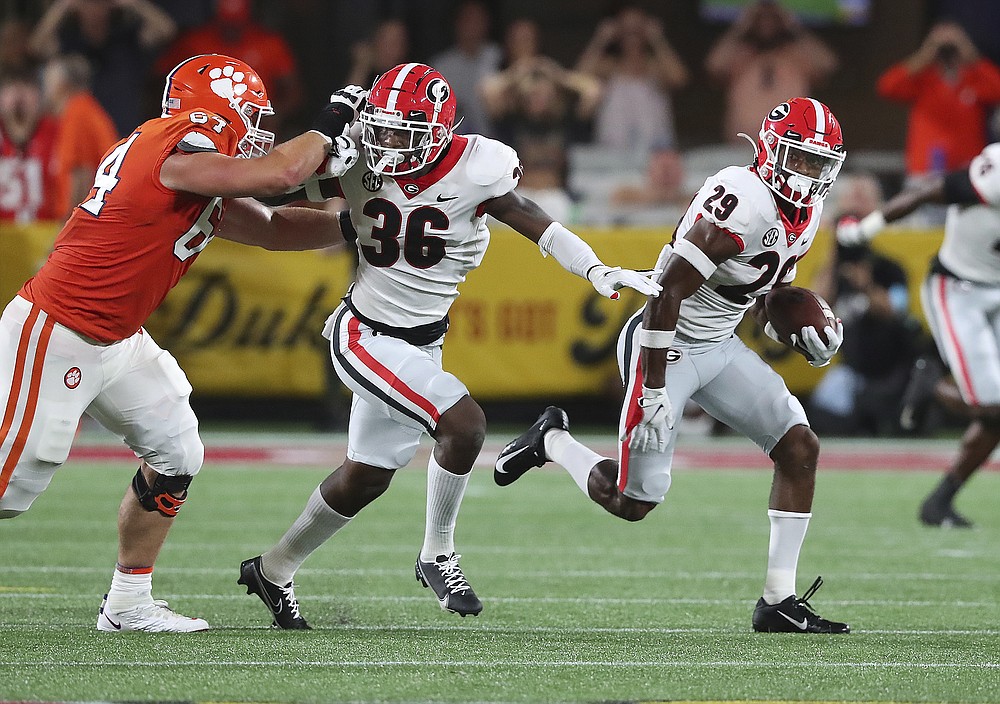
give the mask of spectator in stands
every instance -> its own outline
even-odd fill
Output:
[[[41,90],[32,72],[10,72],[0,75],[0,222],[13,222],[25,224],[44,219],[53,219],[61,215],[52,201],[52,195],[56,191],[55,146],[58,126],[56,120],[43,114]]]
[[[455,45],[432,59],[431,64],[435,66],[451,84],[458,97],[458,113],[463,119],[456,132],[464,134],[472,133],[494,136],[493,127],[480,92],[480,86],[484,79],[496,72],[500,65],[501,49],[489,39],[490,15],[486,4],[480,0],[467,0],[459,6],[455,19]]]
[[[790,96],[811,94],[814,85],[832,73],[837,65],[837,57],[822,41],[805,29],[792,13],[773,0],[760,0],[747,7],[711,50],[706,60],[706,69],[711,76],[726,87],[726,111],[723,128],[723,140],[737,144],[740,132],[756,137],[760,122],[760,116]]]
[[[27,24],[20,20],[13,18],[9,18],[0,23],[0,73],[26,71],[32,67],[32,58],[29,44],[30,30]]]
[[[520,18],[512,21],[508,26],[504,34],[504,56],[501,64],[503,68],[508,68],[522,61],[535,57],[540,54],[539,26],[535,21],[527,18]]]
[[[813,289],[828,301],[844,325],[844,343],[839,352],[839,364],[830,367],[810,397],[809,404],[810,421],[817,432],[840,434],[889,435],[898,433],[902,397],[908,381],[913,362],[927,345],[920,324],[910,313],[907,274],[895,260],[871,250],[867,245],[849,247],[833,244],[829,258],[812,283]],[[842,217],[860,218],[876,210],[881,202],[881,191],[877,181],[867,174],[840,179],[835,212]]]
[[[517,150],[524,172],[517,191],[537,203],[557,221],[572,222],[572,201],[566,188],[568,161],[568,148],[571,142],[580,139],[600,97],[600,83],[586,74],[566,69],[549,57],[535,55],[519,59],[508,68],[483,82],[483,96],[489,113],[495,124],[499,138]]]
[[[668,144],[652,146],[643,179],[640,184],[627,184],[619,187],[611,193],[610,201],[612,206],[622,207],[657,208],[674,205],[684,205],[690,200],[690,193],[684,190],[684,168],[682,155]]]
[[[42,83],[44,99],[49,111],[59,119],[59,127],[55,150],[58,191],[52,194],[52,207],[62,220],[76,205],[83,201],[93,185],[96,171],[105,153],[118,139],[117,131],[111,119],[90,92],[91,68],[80,54],[55,57],[47,63],[42,74]]]
[[[877,90],[882,97],[911,105],[906,146],[906,170],[911,177],[938,174],[964,167],[984,148],[988,141],[988,120],[990,109],[1000,103],[1000,68],[982,57],[966,33],[955,22],[940,22],[932,28],[918,50],[905,60],[891,67],[878,79]]]
[[[370,87],[378,76],[392,67],[411,60],[409,53],[409,35],[405,24],[399,19],[390,19],[378,24],[370,39],[355,43],[352,47],[352,64],[348,74],[347,83],[366,87]]]
[[[255,68],[266,86],[276,113],[269,128],[280,132],[279,115],[283,122],[294,115],[302,100],[302,89],[294,56],[288,44],[281,34],[271,31],[254,20],[251,0],[215,0],[215,15],[207,24],[186,31],[175,41],[157,62],[157,73],[165,75],[187,57],[203,54],[217,53],[240,58]]]
[[[112,118],[120,136],[147,118],[140,114],[143,91],[153,52],[170,40],[176,32],[176,25],[170,17],[150,0],[56,0],[41,18],[31,37],[31,47],[37,55],[47,59],[59,53],[80,53],[87,59],[93,69],[93,94]]]
[[[594,138],[597,143],[612,148],[646,152],[655,144],[677,145],[670,92],[683,86],[688,81],[688,72],[682,61],[665,38],[661,21],[634,6],[625,6],[615,16],[602,20],[579,60],[576,69],[602,80],[605,92],[595,118]]]

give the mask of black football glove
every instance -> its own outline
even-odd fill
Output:
[[[330,98],[330,102],[322,109],[313,122],[312,129],[326,135],[333,143],[357,117],[362,103],[367,95],[368,91],[356,85],[349,85],[333,93]]]

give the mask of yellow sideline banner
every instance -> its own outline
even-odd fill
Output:
[[[319,334],[326,316],[335,308],[350,282],[352,263],[347,252],[271,252],[217,240],[210,245],[145,326],[160,345],[174,353],[200,395],[316,397],[325,391],[328,344]],[[564,271],[552,258],[542,258],[536,245],[505,228],[497,227],[481,268],[471,273],[451,311],[452,326],[445,343],[444,364],[481,400],[610,394],[619,386],[615,347],[623,322],[644,303],[641,295],[623,290],[621,299],[613,302],[596,295],[589,283]],[[0,292],[7,301],[43,260],[59,227],[46,225],[0,228]],[[577,231],[609,263],[631,268],[650,268],[673,228],[581,229]],[[876,247],[901,262],[910,275],[912,308],[919,314],[918,288],[929,261],[940,242],[941,231],[904,231],[878,238]],[[742,323],[740,335],[784,376],[793,392],[807,392],[822,375],[796,354],[764,337],[749,320]],[[796,283],[807,287],[827,257],[832,243],[828,233],[821,233],[809,256],[799,263]]]

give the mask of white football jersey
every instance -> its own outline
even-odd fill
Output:
[[[945,235],[938,256],[942,264],[955,275],[971,281],[995,285],[1000,285],[1000,143],[994,143],[987,146],[971,163],[969,169],[970,181],[984,204],[967,206],[953,205],[949,207],[945,227]]]
[[[729,338],[756,297],[766,294],[777,282],[790,283],[796,275],[796,262],[806,254],[815,238],[822,212],[822,202],[808,208],[808,219],[796,226],[789,223],[778,209],[774,194],[749,167],[730,166],[708,178],[693,200],[679,223],[674,235],[674,240],[684,238],[696,222],[702,218],[727,231],[740,247],[741,253],[719,265],[706,282],[681,304],[676,332],[693,340],[720,341]],[[672,251],[672,243],[662,249],[656,267],[661,270]]]
[[[490,239],[483,203],[513,191],[523,173],[515,150],[502,143],[479,135],[455,136],[446,152],[429,173],[415,178],[382,176],[368,169],[364,155],[349,171],[338,179],[339,193],[349,203],[351,221],[358,237],[359,266],[351,294],[352,305],[362,316],[393,327],[410,328],[442,320],[458,294],[457,286],[481,263]],[[319,190],[314,182],[305,184],[310,199],[314,199]]]

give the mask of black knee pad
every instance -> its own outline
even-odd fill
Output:
[[[152,487],[149,486],[140,467],[132,481],[132,488],[141,506],[148,511],[157,511],[168,518],[176,516],[187,497],[189,485],[193,479],[193,475],[184,475],[170,476],[157,473]]]

